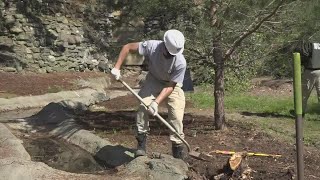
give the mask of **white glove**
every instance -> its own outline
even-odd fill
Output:
[[[116,78],[114,79],[119,80],[121,76],[120,71],[119,69],[115,68],[114,67],[111,71],[111,74]]]
[[[148,106],[148,110],[151,115],[155,116],[158,112],[158,103],[156,101],[152,101],[150,105]]]

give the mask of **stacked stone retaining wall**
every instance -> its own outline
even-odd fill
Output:
[[[0,70],[10,72],[20,71],[26,69],[31,71],[44,73],[46,72],[69,71],[77,71],[94,70],[100,61],[109,61],[105,52],[101,51],[94,41],[92,43],[92,35],[88,36],[88,23],[84,21],[84,17],[85,7],[76,12],[78,16],[68,14],[63,9],[68,5],[70,9],[71,4],[63,1],[56,1],[53,5],[58,6],[59,11],[50,10],[50,4],[42,2],[38,0],[24,1],[0,1],[0,17],[1,21],[0,28]],[[102,17],[104,26],[109,25],[114,18],[113,13],[107,13]],[[106,41],[111,37],[111,33],[99,39]],[[49,13],[41,12],[44,8],[48,9]],[[95,25],[100,23],[98,18]],[[39,3],[29,5],[33,2]],[[92,30],[92,34],[96,33]],[[93,29],[97,30],[94,26]]]

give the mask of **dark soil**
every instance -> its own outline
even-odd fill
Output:
[[[92,173],[96,174],[104,171],[106,168],[102,166],[86,151],[78,147],[59,139],[50,138],[50,137],[46,138],[42,135],[39,137],[26,137],[22,138],[24,143],[24,146],[30,155],[33,161],[43,162],[52,167],[58,169],[69,172],[76,173]]]
[[[34,95],[39,95],[52,92],[64,90],[73,90],[81,88],[76,86],[74,82],[75,80],[106,76],[104,73],[83,72],[65,73],[36,74],[34,73],[26,73],[22,74],[16,73],[8,73],[0,72],[0,98],[2,93],[7,93],[14,94],[19,96]]]
[[[187,142],[194,148],[199,147],[201,151],[207,153],[214,150],[241,151],[272,154],[279,154],[283,157],[276,158],[270,157],[252,156],[248,157],[248,164],[253,170],[251,176],[255,179],[292,179],[294,176],[294,167],[295,151],[293,145],[275,139],[266,134],[260,132],[246,123],[232,121],[227,124],[228,128],[222,131],[214,130],[212,116],[204,112],[196,113],[190,102],[188,102],[188,107],[184,119],[184,126]],[[135,113],[132,109],[137,106],[138,101],[132,96],[126,96],[117,98],[101,104],[107,108],[109,112],[89,112],[79,118],[86,126],[90,130],[94,129],[97,134],[106,138],[114,143],[119,143],[130,148],[135,148]],[[202,176],[211,179],[216,175],[220,174],[230,155],[225,155],[212,153],[212,157],[209,163],[191,158],[185,159],[191,166],[190,178]],[[149,156],[153,152],[158,152],[171,154],[171,145],[168,138],[169,132],[166,127],[158,121],[152,119],[150,123],[151,130],[148,139],[147,145]],[[320,173],[317,172],[318,164],[320,159],[318,150],[308,150],[311,156],[307,156],[305,160],[308,167],[306,170],[307,177],[309,174],[311,180],[312,175],[319,177]],[[166,114],[162,111],[161,115],[165,118]]]
[[[206,153],[216,150],[239,151],[256,152],[283,155],[278,158],[255,156],[248,156],[248,164],[252,171],[251,176],[255,179],[267,180],[271,179],[284,180],[295,178],[295,147],[294,145],[272,137],[261,132],[252,125],[248,125],[245,121],[241,121],[243,115],[239,115],[236,121],[228,120],[227,129],[222,131],[215,130],[213,124],[213,110],[202,110],[193,107],[192,102],[187,102],[187,106],[184,119],[184,130],[186,135],[186,139],[193,148],[199,147],[200,151]],[[92,130],[98,135],[114,143],[120,144],[129,148],[135,148],[136,144],[135,137],[135,111],[139,102],[133,96],[120,97],[100,104],[99,105],[106,107],[107,111],[91,112],[86,112],[78,117],[86,129]],[[20,95],[35,94],[40,94],[47,91],[48,87],[53,85],[62,86],[67,89],[78,88],[73,86],[70,87],[69,80],[73,80],[79,78],[97,76],[102,76],[103,74],[96,73],[90,74],[72,73],[29,75],[16,75],[0,73],[0,91],[12,92]],[[230,155],[216,154],[212,153],[212,157],[209,162],[188,158],[186,160],[190,166],[190,179],[214,179],[214,176],[220,174]],[[147,147],[149,156],[153,152],[157,152],[171,154],[171,144],[168,137],[169,133],[166,127],[154,119],[151,119],[150,126],[151,130],[147,142]],[[292,82],[285,80],[269,80],[271,79],[255,83],[249,93],[256,95],[291,95]],[[320,150],[310,147],[305,147],[305,179],[312,180],[320,179]],[[166,119],[165,108],[160,107],[160,115]],[[136,82],[132,76],[128,83],[135,84]],[[119,89],[119,84],[115,83],[115,89]]]

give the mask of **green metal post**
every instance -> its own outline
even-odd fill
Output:
[[[296,117],[296,124],[295,122],[296,130],[296,147],[297,155],[296,153],[297,159],[297,176],[298,180],[303,180],[304,178],[304,168],[303,147],[303,127],[302,106],[302,97],[301,76],[301,62],[300,53],[294,53],[294,84],[293,82],[294,88],[294,102]]]

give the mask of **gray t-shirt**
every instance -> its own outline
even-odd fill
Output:
[[[186,69],[186,61],[183,55],[184,54],[179,54],[169,59],[166,59],[164,55],[165,49],[165,45],[163,41],[157,40],[147,40],[149,41],[140,42],[139,45],[139,54],[145,56],[148,60],[149,58],[149,73],[155,77],[157,79],[161,81],[167,82],[172,81],[182,85],[183,83],[185,73]]]

